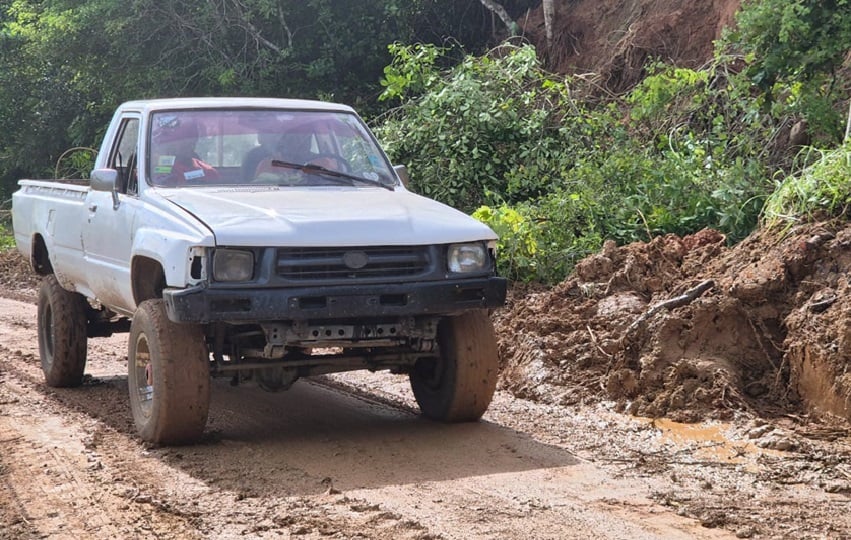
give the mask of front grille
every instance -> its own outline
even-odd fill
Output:
[[[408,277],[420,275],[429,272],[431,261],[428,246],[391,246],[383,247],[299,248],[282,248],[277,251],[277,276],[292,281],[316,281],[320,280],[351,281]]]

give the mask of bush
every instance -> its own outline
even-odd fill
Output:
[[[540,233],[534,222],[517,210],[506,205],[494,208],[482,206],[471,216],[491,227],[500,237],[497,247],[498,257],[498,269],[500,274],[514,280],[527,280],[535,275],[537,247],[537,238]]]
[[[533,47],[504,45],[485,58],[468,57],[448,72],[438,73],[435,66],[439,50],[432,46],[418,45],[403,47],[398,45],[390,49],[395,53],[394,61],[385,72],[385,98],[402,98],[403,104],[383,118],[376,131],[393,159],[409,166],[413,189],[468,212],[485,203],[526,201],[551,192],[574,165],[577,154],[604,147],[619,128],[605,110],[591,115],[571,98],[569,87],[564,81],[557,81],[541,69]],[[497,194],[497,200],[487,200],[487,193]]]
[[[589,210],[585,205],[589,201],[578,193],[566,194],[562,193],[538,200],[535,204],[523,203],[513,207],[504,204],[496,207],[482,206],[472,216],[491,227],[500,237],[498,244],[498,269],[501,274],[514,281],[550,283],[556,282],[564,278],[578,261],[602,246],[603,238],[588,226],[592,220]]]
[[[836,109],[843,88],[836,71],[851,42],[851,18],[847,0],[829,2],[769,0],[743,3],[738,31],[729,33],[719,44],[715,60],[699,71],[658,63],[647,66],[647,77],[624,96],[602,96],[580,78],[558,77],[543,71],[531,46],[504,45],[482,58],[467,57],[453,68],[441,70],[445,50],[424,46],[392,46],[393,61],[385,71],[385,98],[402,102],[382,119],[377,129],[393,160],[410,165],[413,189],[471,213],[500,233],[500,271],[512,279],[553,282],[564,278],[578,259],[599,248],[605,238],[625,243],[669,233],[686,235],[706,227],[720,229],[732,243],[746,237],[756,227],[765,202],[775,188],[779,189],[765,208],[765,220],[796,219],[822,208],[832,216],[845,211],[848,203],[848,156],[827,154],[793,181],[787,171],[799,169],[789,139],[792,124],[808,125],[813,140],[834,143],[841,128]],[[770,180],[778,175],[788,179],[778,185]],[[579,102],[577,95],[598,97]]]
[[[564,278],[578,260],[600,247],[605,238],[627,243],[667,233],[688,234],[705,227],[717,227],[735,241],[747,235],[755,225],[770,184],[765,181],[768,155],[758,156],[777,129],[772,119],[760,113],[748,94],[749,80],[731,75],[721,59],[703,72],[661,65],[652,66],[650,75],[624,99],[593,106],[575,101],[572,96],[582,81],[558,78],[541,70],[532,47],[504,46],[485,58],[468,58],[447,72],[437,69],[442,51],[428,46],[393,46],[393,63],[385,71],[386,99],[401,99],[402,105],[387,115],[376,130],[394,161],[409,164],[414,190],[474,214],[500,234],[500,271],[513,280],[554,282]]]

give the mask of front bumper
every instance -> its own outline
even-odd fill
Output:
[[[506,300],[507,280],[498,276],[458,280],[394,284],[331,286],[292,288],[220,289],[202,286],[186,289],[165,290],[164,295],[168,317],[174,322],[199,323],[224,322],[241,323],[290,320],[319,320],[376,317],[396,317],[426,315],[447,315],[470,310],[500,307]]]

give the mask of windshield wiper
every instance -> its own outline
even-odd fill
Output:
[[[361,177],[327,168],[319,165],[307,164],[300,164],[278,160],[272,160],[271,165],[275,167],[281,167],[293,169],[308,173],[317,173],[330,178],[337,179],[343,179],[360,182],[384,188],[394,192],[393,186],[384,183],[379,180],[375,180]]]

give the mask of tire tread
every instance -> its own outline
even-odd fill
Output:
[[[465,422],[479,420],[489,406],[495,391],[498,378],[499,362],[495,331],[492,322],[485,311],[473,311],[442,320],[438,332],[438,337],[442,358],[438,361],[445,370],[438,388],[432,388],[414,369],[410,376],[412,389],[423,414],[432,419],[445,422]]]
[[[167,317],[163,301],[159,299],[146,301],[139,305],[131,325],[130,344],[128,359],[128,384],[131,397],[131,408],[140,436],[146,441],[159,444],[178,444],[195,442],[202,436],[208,417],[210,389],[208,354],[203,334],[199,325],[174,323]],[[137,336],[144,332],[152,359],[155,381],[154,400],[150,417],[146,418],[139,409],[136,399],[135,349]]]
[[[82,295],[65,290],[54,275],[50,274],[43,279],[39,292],[38,311],[38,331],[39,351],[46,384],[52,387],[76,387],[82,384],[85,369],[87,350],[87,323],[85,299]],[[47,329],[43,325],[44,310],[48,307],[52,310],[53,348],[52,353],[45,342]]]

